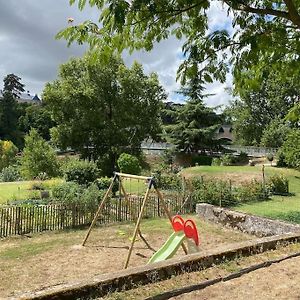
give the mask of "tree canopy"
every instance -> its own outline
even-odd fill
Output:
[[[61,148],[69,147],[80,152],[82,156],[91,159],[104,159],[110,167],[103,173],[108,173],[113,170],[118,156],[121,152],[130,152],[139,151],[142,140],[150,136],[154,137],[158,132],[160,126],[159,109],[166,96],[158,81],[157,74],[145,75],[140,64],[134,63],[131,68],[127,68],[120,58],[111,56],[108,60],[103,60],[101,55],[96,55],[96,59],[91,59],[94,53],[89,53],[84,58],[72,59],[61,66],[58,79],[51,83],[47,84],[42,97],[50,110],[53,118],[57,125],[52,131],[53,136]]]
[[[182,40],[182,48],[185,59],[179,70],[178,76],[184,81],[188,78],[197,76],[199,82],[203,83],[215,80],[224,81],[228,70],[228,65],[232,63],[234,76],[239,78],[240,72],[250,67],[255,62],[266,57],[273,61],[283,60],[287,58],[298,62],[300,50],[300,17],[299,13],[300,1],[296,0],[173,0],[82,0],[69,0],[70,4],[78,3],[78,7],[81,11],[88,3],[99,10],[99,23],[88,21],[70,26],[59,33],[56,37],[67,39],[69,43],[76,41],[80,43],[88,42],[93,47],[97,46],[105,50],[117,50],[130,49],[130,51],[141,49],[151,50],[154,44],[173,35]],[[225,12],[234,31],[226,28],[222,24],[212,27],[209,21],[209,10],[211,6],[216,4],[220,11]],[[292,69],[299,66],[291,64]]]
[[[239,96],[231,104],[231,115],[234,122],[235,136],[238,142],[245,145],[260,145],[278,147],[282,144],[288,132],[288,127],[292,127],[296,125],[296,121],[290,121],[288,125],[286,124],[285,117],[288,111],[292,109],[299,101],[300,79],[300,74],[299,70],[289,69],[290,62],[278,62],[272,65],[267,63],[268,59],[257,62],[251,66],[248,70],[244,70],[239,78],[235,80],[235,86],[233,94]],[[270,135],[271,131],[273,137],[283,134],[285,135],[275,141],[271,142]]]
[[[4,93],[7,92],[12,94],[15,98],[19,98],[20,97],[20,93],[25,91],[24,89],[25,85],[22,83],[21,82],[21,78],[14,74],[8,74],[4,79],[4,86],[3,91]]]

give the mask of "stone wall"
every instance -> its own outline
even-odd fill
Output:
[[[246,214],[215,206],[208,204],[197,204],[196,208],[196,212],[199,217],[204,220],[223,225],[223,226],[239,230],[243,232],[255,235],[260,237],[276,235],[300,232],[300,226],[291,224],[285,222],[279,221],[257,216]]]

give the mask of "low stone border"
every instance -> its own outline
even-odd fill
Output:
[[[21,295],[12,299],[26,299],[30,300],[55,299],[73,299],[93,297],[100,297],[112,292],[127,290],[142,285],[167,279],[173,276],[188,272],[199,271],[217,264],[242,256],[247,256],[259,253],[276,248],[277,246],[296,242],[300,242],[300,234],[292,233],[279,236],[267,237],[249,241],[227,245],[221,248],[198,253],[153,264],[107,274],[96,276],[89,280],[67,284],[59,285],[51,287],[38,291]]]
[[[249,214],[247,214],[203,203],[204,204],[197,204],[196,208],[196,212],[198,216],[202,219],[228,227],[239,230],[243,232],[258,236],[260,237],[278,235],[288,233],[293,233],[300,232],[300,226],[280,221],[270,219]]]

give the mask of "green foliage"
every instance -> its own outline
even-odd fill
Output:
[[[175,148],[170,148],[172,149],[167,149],[163,151],[162,157],[164,164],[168,165],[172,165],[173,164],[175,159],[176,153],[177,152]]]
[[[263,187],[263,184],[255,180],[238,186],[232,186],[231,182],[229,181],[222,180],[210,178],[211,179],[198,178],[196,177],[189,181],[190,189],[195,200],[197,202],[207,203],[220,206],[232,206],[241,203],[260,201],[268,199],[268,190]]]
[[[272,153],[268,153],[270,154],[266,154],[268,155],[266,156],[268,160],[268,161],[272,162],[274,159],[274,155]]]
[[[18,148],[10,141],[0,141],[0,170],[13,164],[16,162],[16,155],[18,152]]]
[[[228,166],[232,165],[235,161],[235,159],[233,155],[231,154],[225,154],[220,157],[222,167],[223,166]]]
[[[283,150],[280,147],[276,154],[277,164],[276,162],[277,167],[287,167],[287,165],[285,161],[285,158]]]
[[[295,124],[300,124],[300,103],[298,102],[299,103],[295,103],[293,107],[290,109],[286,117],[286,121],[287,120]]]
[[[55,122],[51,119],[51,114],[46,105],[42,104],[40,105],[30,105],[25,108],[25,110],[19,118],[18,122],[20,130],[21,130],[26,133],[28,133],[29,132],[31,128],[35,128],[39,133],[45,140],[50,140],[50,129],[55,126]]]
[[[96,163],[91,161],[75,159],[71,159],[64,164],[62,168],[64,177],[65,177],[66,181],[70,181],[75,182],[81,185],[87,185],[93,182],[98,178],[100,174],[100,170],[98,168]]]
[[[216,148],[219,144],[214,138],[215,132],[220,122],[220,118],[214,111],[214,109],[205,106],[201,97],[197,98],[190,98],[195,96],[193,95],[188,95],[189,98],[185,105],[180,106],[174,113],[175,123],[164,126],[165,133],[164,137],[171,143],[175,145],[178,151],[189,152],[198,152],[199,150]]]
[[[212,159],[212,161],[211,165],[214,166],[221,166],[222,161],[221,158],[215,157]]]
[[[233,72],[236,77],[242,72],[261,59],[269,58],[270,63],[280,61],[286,57],[292,58],[297,63],[299,50],[298,32],[300,27],[299,18],[300,1],[271,1],[267,0],[257,1],[219,1],[220,5],[213,7],[228,15],[218,27],[209,22],[210,10],[216,1],[210,0],[205,1],[191,0],[158,1],[140,0],[127,1],[97,0],[70,0],[71,4],[78,3],[78,7],[82,10],[87,4],[99,10],[99,22],[101,26],[91,21],[87,21],[68,27],[59,33],[57,37],[67,39],[69,44],[76,41],[80,44],[87,42],[92,48],[97,47],[105,49],[106,56],[111,51],[121,51],[127,48],[131,51],[140,49],[151,50],[154,44],[170,37],[171,35],[182,41],[185,59],[179,69],[179,76],[183,82],[188,78],[197,78],[198,82],[209,83],[215,79],[225,82],[229,64],[233,64]],[[224,29],[220,29],[227,21],[232,24]],[[234,34],[230,33],[233,27]],[[298,68],[292,64],[292,68]]]
[[[193,156],[192,159],[192,164],[193,166],[198,165],[211,165],[213,160],[213,158],[209,156],[205,155],[196,155],[198,156]]]
[[[21,159],[21,173],[24,178],[31,179],[37,177],[41,172],[45,173],[49,177],[54,177],[59,175],[59,166],[55,152],[51,145],[44,140],[38,133],[35,129],[32,129],[29,134],[25,138],[25,147]]]
[[[252,180],[251,183],[248,183],[241,186],[236,189],[236,198],[239,203],[249,202],[262,201],[268,199],[268,192],[264,187],[262,183],[257,181],[258,180]]]
[[[122,153],[119,157],[117,161],[117,164],[121,172],[131,174],[140,174],[141,170],[141,169],[138,158],[132,155],[126,153]]]
[[[300,169],[300,130],[298,129],[293,129],[295,130],[291,130],[291,131],[287,137],[286,141],[284,142],[282,146],[279,150],[279,154],[278,154],[281,161],[278,162],[281,164],[286,164],[288,167]]]
[[[237,158],[238,162],[239,162],[243,163],[248,162],[248,154],[244,152],[240,152],[238,157]]]
[[[182,180],[178,175],[170,173],[162,173],[161,171],[157,170],[157,171],[153,173],[158,189],[159,188],[163,190],[178,190],[182,189]]]
[[[17,102],[15,98],[11,93],[7,92],[5,92],[1,98],[0,96],[0,139],[5,140],[10,140],[19,147],[20,147],[21,143],[20,138],[21,133],[18,131],[17,122],[18,124],[18,119]]]
[[[95,182],[99,190],[103,190],[104,191],[108,190],[109,186],[110,186],[113,179],[108,177],[99,177],[101,178],[97,178],[97,180]],[[112,193],[115,194],[119,189],[119,185],[117,181],[116,180],[112,188]]]
[[[19,98],[20,94],[20,93],[25,91],[24,86],[25,85],[21,83],[21,78],[14,74],[9,74],[4,78],[3,83],[4,81],[4,86],[3,91],[9,93],[15,98]]]
[[[263,58],[251,66],[247,69],[242,69],[235,81],[235,87],[234,94],[240,96],[231,105],[231,113],[234,120],[234,132],[237,142],[241,144],[248,145],[271,147],[280,147],[284,141],[289,131],[290,126],[284,120],[287,113],[294,105],[298,98],[298,91],[300,87],[299,72],[291,65],[291,61],[270,63],[267,58]]]
[[[236,204],[236,200],[232,192],[230,183],[228,181],[214,180],[208,180],[203,182],[199,180],[196,180],[192,182],[194,190],[193,194],[194,198],[197,203],[208,203],[213,205],[230,206]]]
[[[22,179],[22,178],[20,174],[19,169],[17,166],[11,165],[10,166],[3,168],[0,174],[0,181],[3,182],[8,182],[21,181]]]
[[[55,141],[62,150],[69,147],[80,152],[83,158],[98,160],[103,173],[110,176],[115,169],[118,156],[126,149],[131,149],[137,154],[144,139],[150,136],[156,136],[159,131],[160,125],[159,112],[162,102],[167,97],[160,85],[156,74],[145,75],[141,65],[134,63],[130,69],[126,67],[122,60],[118,57],[110,56],[105,60],[100,52],[94,53],[89,52],[83,59],[72,59],[60,67],[59,77],[56,81],[47,84],[43,94],[43,99],[57,124],[57,126],[50,131]]]
[[[263,131],[260,144],[264,147],[268,147],[277,148],[281,147],[290,131],[290,128],[284,121],[277,118],[277,119],[272,120]]]
[[[281,174],[280,175],[276,174],[269,177],[268,179],[268,183],[267,184],[270,191],[272,193],[276,195],[285,195],[289,193],[289,182],[286,176],[285,176]]]
[[[103,194],[98,188],[96,184],[93,184],[86,188],[74,182],[67,182],[61,184],[54,187],[52,191],[53,200],[58,203],[63,204],[68,206],[73,205],[80,205],[90,207],[91,211],[93,211],[96,209],[100,199],[102,198]]]

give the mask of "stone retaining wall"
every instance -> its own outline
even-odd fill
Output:
[[[196,212],[198,216],[202,219],[228,227],[239,230],[243,232],[255,235],[261,237],[268,236],[279,235],[287,233],[293,233],[300,232],[300,226],[284,222],[261,217],[238,212],[224,208],[222,208],[208,204],[197,204],[196,208]]]

